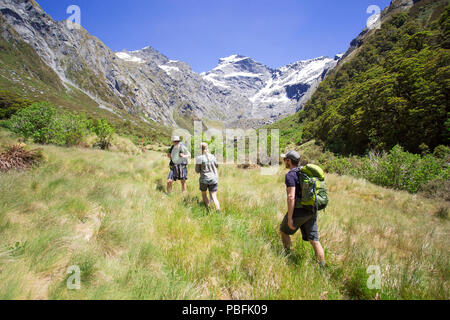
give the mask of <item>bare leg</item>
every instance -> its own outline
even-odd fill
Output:
[[[172,180],[168,180],[167,185],[167,192],[169,195],[172,191],[173,182]]]
[[[213,192],[209,194],[211,195],[211,196],[215,205],[216,210],[219,211],[220,211],[220,205],[219,201],[217,197],[217,192]]]
[[[202,192],[202,195],[205,206],[208,208],[210,203],[209,199],[207,195],[207,194],[206,190],[205,192]]]
[[[186,180],[181,180],[182,190],[183,193],[185,193],[187,188],[186,187]]]
[[[288,235],[282,232],[281,231],[281,236],[282,240],[285,250],[289,251],[291,247],[292,243],[291,241],[291,237]]]
[[[316,241],[310,241],[310,242],[314,249],[317,259],[321,265],[324,265],[325,263],[325,258],[324,251],[322,247],[320,242]]]

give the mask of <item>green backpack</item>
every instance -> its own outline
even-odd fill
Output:
[[[298,175],[300,180],[300,184],[302,192],[302,197],[299,202],[300,202],[301,208],[311,209],[317,213],[321,210],[324,210],[327,206],[329,201],[327,192],[326,188],[325,177],[324,171],[320,167],[316,165],[308,164],[307,166],[299,168]]]

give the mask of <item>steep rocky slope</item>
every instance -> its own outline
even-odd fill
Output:
[[[31,84],[26,88],[39,92],[37,96],[45,98],[48,94],[46,85],[56,84],[59,95],[66,96],[76,92],[78,96],[84,96],[79,102],[98,112],[108,112],[117,117],[127,118],[129,114],[135,118],[131,121],[152,124],[158,123],[168,126],[179,124],[181,119],[196,119],[211,120],[242,126],[253,126],[273,121],[299,110],[328,72],[338,61],[324,57],[295,63],[276,70],[271,69],[246,57],[237,56],[221,59],[219,66],[207,74],[199,75],[186,63],[171,60],[151,47],[136,51],[113,52],[105,44],[82,28],[70,28],[65,21],[55,21],[33,0],[0,0],[0,18],[2,29],[1,37],[6,44],[23,42],[31,49],[28,56],[35,60],[37,55],[41,61],[48,79],[40,83],[40,89]],[[15,72],[14,68],[2,66],[0,71],[7,80],[11,80],[10,72]],[[65,99],[58,99],[60,105],[69,106]],[[37,70],[34,78],[44,78]]]

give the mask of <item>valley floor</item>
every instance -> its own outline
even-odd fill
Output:
[[[321,299],[449,299],[449,220],[436,214],[447,204],[402,192],[388,190],[351,177],[326,176],[331,200],[329,208],[320,215],[319,229],[329,265],[322,271],[315,262],[312,249],[297,234],[292,256],[283,256],[278,229],[286,209],[283,169],[275,176],[261,176],[259,170],[244,170],[222,165],[219,195],[224,213],[209,212],[201,205],[197,179],[191,166],[188,193],[184,196],[179,193],[180,186],[176,185],[174,195],[168,196],[164,193],[169,164],[163,154],[151,151],[138,156],[84,149],[43,146],[47,160],[38,168],[25,172],[0,174],[0,299]],[[66,285],[69,266],[79,266],[81,271],[81,290],[68,290]],[[382,288],[370,290],[366,285],[372,274],[366,272],[369,266],[379,266]],[[0,144],[12,139],[0,132]]]

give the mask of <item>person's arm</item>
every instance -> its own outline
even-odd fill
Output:
[[[182,154],[179,156],[182,158],[190,158],[191,156],[191,154],[186,147],[183,147],[182,150]]]
[[[201,157],[197,157],[195,160],[195,172],[199,174],[201,173],[202,164],[201,159]]]
[[[288,215],[288,225],[290,229],[295,230],[294,224],[293,221],[293,216],[295,208],[296,194],[296,188],[294,187],[288,187],[287,190],[287,195]]]

